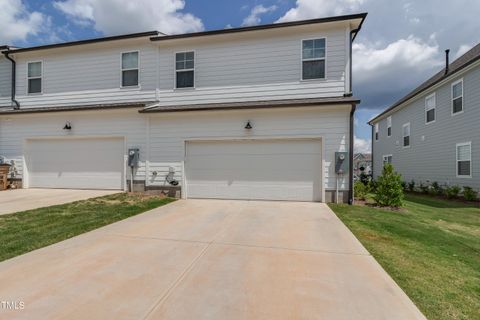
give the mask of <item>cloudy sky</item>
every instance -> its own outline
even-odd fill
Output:
[[[176,0],[68,0],[46,1],[22,0],[0,0],[0,44],[12,44],[26,46],[76,40],[100,36],[150,30],[157,30],[170,34],[306,19],[367,11],[369,15],[362,31],[354,45],[354,94],[363,100],[356,117],[356,151],[367,151],[370,147],[370,129],[365,123],[372,117],[406,94],[417,85],[443,67],[445,48],[451,48],[454,59],[480,41],[478,13],[480,9],[480,1],[476,0],[395,0]]]

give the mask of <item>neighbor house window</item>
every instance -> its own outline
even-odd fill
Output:
[[[387,135],[389,138],[392,134],[392,118],[391,116],[387,118]]]
[[[375,126],[375,140],[378,140],[379,138],[379,123],[376,123]]]
[[[452,84],[452,114],[462,113],[463,109],[463,79],[458,81],[457,81]]]
[[[457,176],[460,177],[466,177],[470,178],[471,176],[471,142],[467,142],[465,143],[460,143],[456,145],[456,152],[457,172]]]
[[[391,155],[384,155],[383,158],[383,162],[384,166],[386,164],[392,164],[393,156]]]
[[[122,87],[130,87],[139,85],[139,52],[128,52],[126,53],[122,53]]]
[[[28,92],[29,94],[40,93],[42,92],[42,62],[31,62],[29,63],[28,64]]]
[[[403,147],[409,147],[410,145],[410,123],[408,123],[403,125]]]
[[[321,39],[307,40],[303,40],[302,45],[302,80],[325,79],[326,67],[326,38]]]
[[[184,52],[176,53],[175,57],[176,83],[176,88],[194,88],[194,79],[195,55],[193,51],[190,52]]]
[[[436,100],[436,98],[435,93],[425,98],[425,120],[427,124],[435,121]]]

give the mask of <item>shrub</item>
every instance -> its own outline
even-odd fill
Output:
[[[366,186],[369,184],[372,179],[371,175],[367,175],[366,173],[362,172],[359,177],[361,182]]]
[[[374,197],[375,200],[378,205],[383,206],[398,207],[402,206],[403,202],[404,193],[402,188],[402,184],[401,175],[396,172],[391,164],[385,164],[385,165],[382,171],[382,175],[378,177],[376,184],[376,193]]]
[[[440,186],[438,182],[433,182],[430,189],[430,193],[433,195],[442,195],[444,192],[444,190],[442,186]]]
[[[409,182],[407,186],[408,190],[408,191],[413,192],[415,191],[415,182],[412,178],[411,182]]]
[[[465,199],[465,200],[469,201],[473,201],[477,200],[477,192],[472,189],[471,187],[465,186],[463,188],[463,195]]]
[[[446,188],[445,193],[447,197],[447,198],[451,199],[458,198],[458,196],[461,190],[461,188],[457,186],[450,186]]]
[[[360,200],[366,200],[366,197],[368,193],[368,188],[365,184],[360,181],[356,181],[354,184],[354,197]]]
[[[402,188],[402,189],[406,191],[407,189],[407,182],[403,181],[401,182]]]
[[[429,193],[430,187],[427,185],[425,185],[422,183],[421,182],[419,186],[420,192],[427,194]]]

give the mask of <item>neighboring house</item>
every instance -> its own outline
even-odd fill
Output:
[[[358,178],[363,173],[370,175],[372,172],[372,165],[371,154],[359,153],[354,155],[353,163],[354,165],[354,175]]]
[[[413,180],[418,184],[429,184],[436,182],[445,185],[471,186],[479,191],[480,187],[480,43],[452,63],[448,62],[448,49],[446,53],[446,67],[395,104],[369,122],[372,127],[372,139],[374,176],[379,176],[384,162],[392,163],[396,170],[402,174],[404,182]]]
[[[358,99],[352,96],[351,55],[352,44],[367,14],[350,15],[311,20],[178,35],[165,35],[158,32],[150,32],[27,48],[3,48],[4,57],[0,58],[0,107],[0,151],[0,155],[16,162],[17,182],[27,188],[90,188],[127,190],[133,178],[134,190],[173,190],[187,198],[253,199],[313,201],[330,201],[335,198],[336,177],[334,162],[335,152],[353,152],[353,116]],[[346,201],[352,199],[352,166],[350,171],[339,176],[340,198]],[[136,157],[135,150],[139,151],[139,161],[132,172],[127,164]]]

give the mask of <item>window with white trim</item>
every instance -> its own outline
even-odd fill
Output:
[[[467,142],[465,143],[458,143],[456,146],[456,156],[457,176],[460,177],[466,177],[470,178],[472,176],[471,165],[471,142]]]
[[[392,118],[390,115],[387,119],[387,135],[389,138],[392,134]]]
[[[435,93],[430,95],[425,98],[425,122],[426,124],[430,123],[435,122],[436,112],[436,97]]]
[[[42,66],[42,62],[40,61],[38,62],[29,62],[27,67],[28,69],[28,76],[27,74],[28,82],[28,94],[42,93],[42,72],[43,74]]]
[[[383,165],[388,164],[392,164],[393,158],[393,156],[391,155],[384,155],[383,158]]]
[[[188,52],[180,52],[175,54],[175,59],[176,81],[176,88],[193,88],[195,84],[194,83],[194,79],[195,55],[193,51]]]
[[[403,147],[409,147],[410,145],[410,123],[406,123],[408,124],[404,124],[402,129],[403,135]]]
[[[133,87],[139,85],[139,52],[127,52],[122,54],[122,84],[121,82],[122,87]]]
[[[376,123],[375,126],[375,140],[378,140],[379,138],[379,123]]]
[[[320,79],[324,79],[326,71],[326,41],[325,37],[320,39],[304,40],[302,42],[302,79],[305,80]]]
[[[462,113],[463,109],[463,79],[460,79],[462,80],[457,81],[452,84],[452,114]]]

